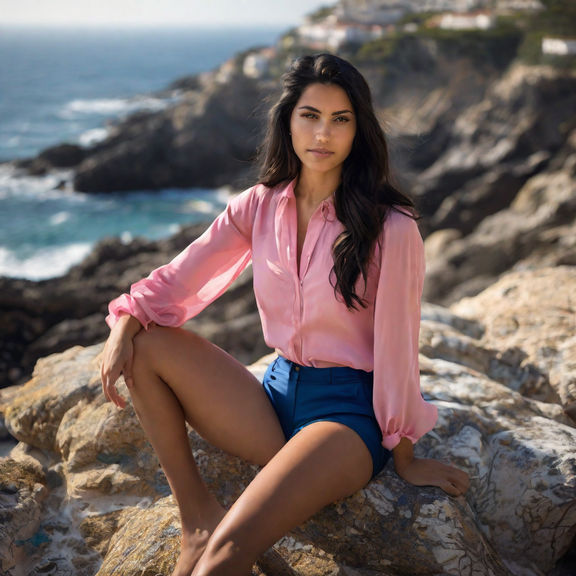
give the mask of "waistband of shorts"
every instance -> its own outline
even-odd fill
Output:
[[[328,375],[332,373],[340,373],[353,372],[368,376],[372,376],[373,373],[358,369],[346,366],[317,367],[301,365],[286,358],[279,353],[275,362],[282,367],[289,370],[298,372],[304,375],[315,374],[319,376],[324,375]]]

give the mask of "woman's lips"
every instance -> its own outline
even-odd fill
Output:
[[[323,149],[309,149],[308,152],[309,152],[315,156],[321,158],[326,158],[334,154],[333,153],[333,152],[329,150]]]

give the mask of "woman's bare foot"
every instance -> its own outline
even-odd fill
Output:
[[[193,570],[204,551],[208,543],[209,538],[227,512],[216,501],[211,507],[203,516],[204,520],[200,522],[200,526],[182,526],[182,534],[180,555],[171,576],[190,576]]]

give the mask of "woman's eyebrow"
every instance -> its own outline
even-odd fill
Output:
[[[312,106],[307,105],[303,105],[298,108],[299,110],[302,109],[310,110],[310,111],[321,114],[320,110]],[[336,111],[332,113],[332,117],[333,116],[341,115],[346,113],[353,114],[352,110],[345,109],[344,110]]]

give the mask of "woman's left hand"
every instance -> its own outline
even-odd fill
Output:
[[[415,458],[401,466],[396,466],[396,471],[400,477],[412,484],[418,486],[435,486],[440,488],[450,495],[455,496],[463,495],[469,488],[470,480],[467,473],[459,469],[436,460],[421,458]]]

